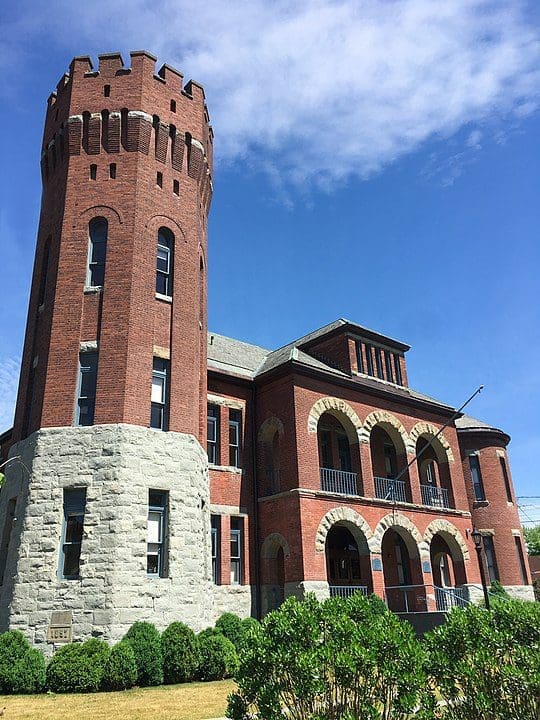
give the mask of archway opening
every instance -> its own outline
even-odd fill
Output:
[[[432,571],[433,583],[435,590],[437,609],[448,610],[452,607],[464,605],[464,596],[461,588],[466,582],[465,565],[461,549],[456,541],[450,536],[445,537],[442,533],[438,533],[433,536],[430,546],[430,559]]]
[[[327,577],[331,596],[347,597],[356,592],[367,594],[371,593],[373,589],[371,571],[370,556],[366,538],[358,527],[353,528],[339,522],[330,529],[327,536],[325,549],[326,555]]]
[[[283,602],[285,598],[285,586],[286,578],[285,559],[286,551],[284,546],[285,542],[284,538],[278,534],[274,534],[269,536],[263,544],[261,553],[262,611],[264,615],[273,610],[277,609]]]
[[[430,445],[426,437],[420,436],[416,443],[416,455],[421,454],[419,462],[420,488],[423,505],[435,507],[453,507],[449,466],[445,450],[437,439]]]
[[[395,612],[425,612],[427,608],[427,601],[418,547],[412,536],[405,529],[394,527],[388,529],[383,536],[382,545],[382,555],[385,589],[385,595],[388,607]]]
[[[370,432],[370,449],[376,497],[397,502],[411,502],[412,498],[408,471],[402,473],[407,464],[407,457],[405,445],[398,431],[390,425],[376,424]]]
[[[320,473],[321,490],[342,494],[357,495],[361,493],[361,487],[359,486],[360,468],[358,445],[351,446],[350,436],[355,434],[354,429],[346,417],[341,418],[327,411],[320,416],[317,427],[317,433]],[[346,428],[346,424],[351,426]]]
[[[271,495],[277,493],[282,489],[281,478],[281,435],[282,429],[277,424],[266,421],[259,434],[260,457],[262,461],[263,492],[267,495]]]

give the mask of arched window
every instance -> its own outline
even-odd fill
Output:
[[[87,286],[92,287],[100,287],[104,285],[105,265],[108,228],[108,222],[103,218],[99,217],[93,219],[89,225],[89,248],[88,259]]]
[[[168,228],[161,227],[158,232],[157,264],[156,269],[156,292],[165,296],[172,296],[173,280],[174,250],[174,236]]]

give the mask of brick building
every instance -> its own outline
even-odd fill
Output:
[[[0,627],[21,628],[35,644],[98,635],[116,641],[136,619],[149,619],[161,628],[178,618],[201,630],[225,610],[262,616],[289,595],[376,592],[397,612],[443,609],[479,593],[479,573],[470,533],[475,524],[483,533],[488,575],[519,595],[533,596],[506,452],[509,436],[409,387],[405,357],[409,346],[342,318],[273,352],[207,331],[207,221],[212,193],[212,133],[202,88],[165,64],[156,74],[154,56],[134,51],[129,69],[118,54],[101,55],[97,71],[88,57],[76,57],[48,101],[42,152],[43,196],[15,422],[3,445],[12,445],[0,502]]]

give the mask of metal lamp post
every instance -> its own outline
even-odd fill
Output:
[[[471,534],[477,555],[484,598],[486,610],[490,610],[489,596],[487,586],[482,553],[483,544],[482,535],[475,527]]]

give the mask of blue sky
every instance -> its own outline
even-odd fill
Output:
[[[482,382],[486,387],[468,412],[508,431],[513,439],[509,449],[518,495],[540,495],[540,484],[535,459],[540,451],[540,433],[536,409],[540,402],[540,318],[539,285],[540,17],[536,3],[480,0],[365,0],[211,1],[203,4],[189,0],[95,2],[87,6],[55,0],[47,4],[23,1],[3,9],[0,66],[2,72],[0,249],[2,289],[0,308],[0,430],[11,425],[40,203],[39,154],[46,99],[74,55],[121,50],[129,63],[129,49],[147,49],[204,85],[216,137],[215,195],[211,214],[209,324],[216,331],[273,348],[341,316],[409,342],[409,377],[412,386],[457,406]]]

